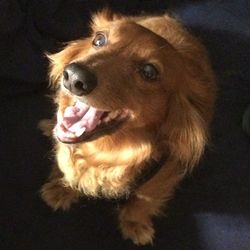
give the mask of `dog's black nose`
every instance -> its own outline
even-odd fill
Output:
[[[78,96],[86,95],[93,91],[97,85],[97,79],[94,73],[91,72],[87,67],[80,65],[76,63],[72,63],[65,67],[63,74],[63,83],[65,87],[66,88],[74,94]]]

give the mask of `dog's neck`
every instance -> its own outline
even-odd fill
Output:
[[[134,135],[127,133],[123,136],[120,134],[116,136],[107,136],[94,141],[73,145],[58,144],[58,163],[61,170],[64,174],[65,184],[73,187],[87,194],[95,197],[102,196],[109,198],[115,198],[131,192],[131,180],[135,180],[147,165],[150,160],[154,158],[157,159],[156,153],[153,150],[154,146],[151,140],[141,137],[138,130],[138,134]]]
[[[97,158],[104,162],[108,162],[112,165],[115,163],[119,164],[123,164],[128,161],[128,166],[130,161],[135,163],[131,165],[137,165],[153,157],[156,152],[154,152],[156,146],[153,147],[154,141],[153,137],[152,139],[149,132],[148,134],[140,128],[133,130],[123,130],[116,133],[112,135],[107,135],[95,140],[88,142],[76,145],[76,148],[80,149],[84,156],[86,160],[93,161],[95,155],[99,157]]]

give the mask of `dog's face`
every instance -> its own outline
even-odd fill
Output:
[[[184,42],[183,37],[175,36],[174,31],[165,26],[165,17],[155,20],[153,24],[141,25],[129,18],[111,18],[100,14],[94,17],[92,27],[92,35],[87,38],[70,43],[64,50],[51,56],[51,79],[59,88],[57,99],[58,107],[57,124],[55,130],[55,136],[63,143],[76,143],[93,140],[109,134],[118,136],[137,135],[139,130],[144,132],[143,138],[148,137],[151,141],[157,137],[157,143],[164,141],[166,146],[173,155],[188,162],[198,160],[202,152],[206,140],[207,126],[211,118],[215,92],[213,75],[209,66],[204,48],[191,38],[189,42]],[[172,43],[162,34],[168,33]]]
[[[165,116],[168,96],[171,84],[171,72],[174,66],[174,61],[166,58],[174,58],[176,52],[166,40],[147,29],[139,25],[128,20],[117,20],[112,22],[106,22],[104,27],[95,26],[91,37],[70,44],[66,49],[59,53],[60,59],[60,69],[57,75],[59,74],[61,87],[60,91],[64,98],[59,107],[58,125],[56,129],[56,134],[59,140],[63,142],[73,143],[91,139],[122,129],[129,128],[158,129]],[[66,105],[64,100],[67,99]],[[66,108],[67,105],[71,106]]]

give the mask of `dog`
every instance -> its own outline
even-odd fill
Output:
[[[177,19],[166,14],[158,16],[125,16],[113,13],[106,9],[93,15],[91,25],[91,36],[68,43],[62,51],[48,56],[51,62],[50,75],[51,83],[55,90],[54,98],[57,108],[55,121],[51,128],[51,121],[42,121],[41,126],[47,136],[52,133],[56,163],[47,182],[41,189],[41,195],[44,201],[55,210],[60,208],[66,210],[83,195],[97,198],[118,199],[126,197],[118,212],[119,227],[124,238],[132,240],[137,245],[152,244],[155,232],[152,222],[152,217],[162,214],[164,208],[173,195],[180,182],[199,162],[209,138],[209,126],[212,119],[216,94],[216,80],[206,50],[199,40],[189,33]]]

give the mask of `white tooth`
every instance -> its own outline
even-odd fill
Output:
[[[75,134],[78,138],[79,137],[85,132],[86,128],[87,127],[83,127],[79,129],[75,132]]]
[[[107,123],[111,120],[109,116],[108,116],[104,118],[103,121],[105,123]]]
[[[111,119],[115,119],[119,114],[119,111],[113,111],[115,112],[111,112],[109,115],[109,116]]]
[[[114,119],[115,117],[115,112],[110,112],[112,113],[109,113],[108,117],[111,119]]]

